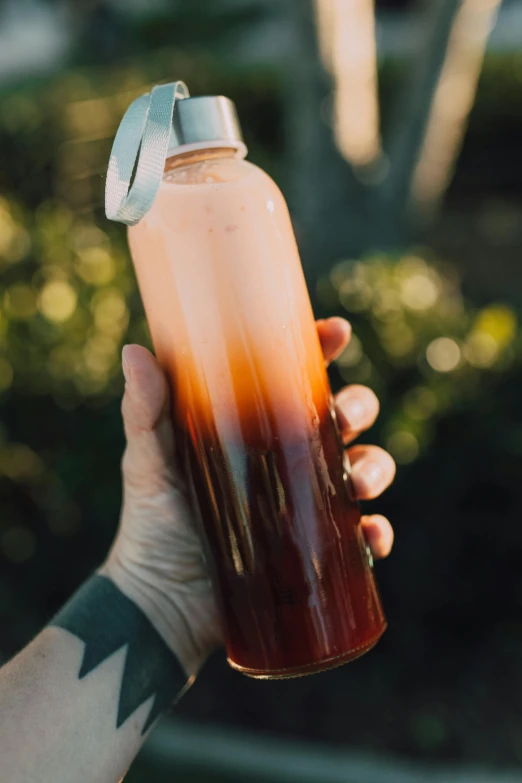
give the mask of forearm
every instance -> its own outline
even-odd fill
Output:
[[[140,747],[149,728],[162,711],[168,707],[187,681],[188,675],[166,642],[141,609],[105,577],[97,576],[87,582],[52,622],[34,641],[0,671],[0,780],[18,783],[116,783],[124,774]],[[180,624],[180,640],[185,632]]]

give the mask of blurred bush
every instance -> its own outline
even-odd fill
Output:
[[[522,335],[519,331],[517,313],[507,304],[492,304],[479,310],[463,297],[459,277],[453,268],[433,259],[429,250],[392,258],[377,257],[339,263],[318,282],[317,295],[326,312],[351,318],[356,334],[336,363],[340,377],[344,383],[366,383],[374,388],[385,407],[385,415],[379,432],[380,440],[401,465],[412,462],[433,442],[434,422],[465,401],[472,405],[478,389],[508,370],[521,355]]]

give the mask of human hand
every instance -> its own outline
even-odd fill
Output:
[[[221,633],[215,601],[202,555],[202,549],[183,481],[176,465],[173,433],[169,410],[169,392],[165,376],[155,359],[146,349],[137,345],[127,345],[123,352],[123,368],[126,380],[122,409],[127,444],[123,460],[123,503],[120,526],[115,542],[101,572],[111,578],[123,592],[141,608],[176,655],[189,674],[196,672],[210,652],[221,642]],[[354,490],[360,500],[372,499],[381,494],[393,481],[396,466],[389,454],[376,446],[356,445],[347,449]],[[337,417],[344,443],[348,444],[374,423],[379,411],[378,399],[369,388],[355,385],[345,387],[336,397]],[[316,323],[326,362],[332,361],[349,343],[351,327],[344,319],[333,318]],[[387,557],[393,544],[393,532],[389,521],[380,515],[363,516],[361,524],[374,559]]]

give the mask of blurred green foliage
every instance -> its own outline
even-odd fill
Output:
[[[355,337],[336,362],[340,378],[347,383],[364,383],[374,388],[387,408],[381,431],[381,440],[400,464],[412,463],[434,438],[434,421],[465,400],[472,402],[479,386],[508,369],[521,355],[522,338],[515,309],[505,304],[492,304],[477,310],[463,297],[459,278],[454,269],[431,259],[432,254],[427,251],[393,258],[378,257],[340,263],[318,282],[318,297],[327,312],[349,317],[355,327]]]

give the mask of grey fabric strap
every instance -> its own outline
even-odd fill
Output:
[[[105,209],[107,218],[132,226],[139,222],[151,207],[157,194],[163,174],[171,131],[172,118],[176,100],[189,97],[189,90],[181,80],[171,83],[154,87],[151,92],[141,96],[130,105],[121,122],[115,137],[110,157],[106,181],[105,198]],[[132,175],[135,170],[135,175],[131,186]]]

